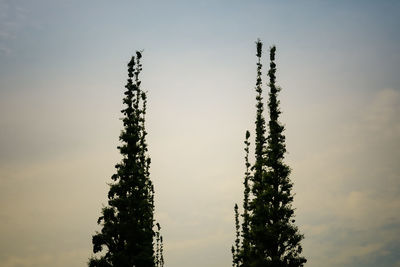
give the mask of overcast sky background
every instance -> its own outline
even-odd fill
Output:
[[[278,83],[283,89],[279,96],[283,113],[281,120],[286,126],[287,146],[287,162],[292,168],[295,196],[296,222],[305,237],[303,245],[308,267],[400,266],[400,44],[400,1],[240,1],[236,0],[176,1],[106,1],[0,0],[0,267],[84,267],[91,254],[91,235],[100,228],[95,225],[106,197],[114,166],[121,158],[116,148],[122,124],[119,118],[127,72],[126,65],[135,50],[144,49],[142,84],[148,92],[148,141],[152,160],[151,173],[156,192],[156,215],[164,230],[166,267],[216,267],[231,266],[230,248],[234,238],[233,203],[242,201],[244,162],[243,140],[246,129],[254,133],[256,60],[254,41],[260,37],[266,47],[277,45]]]

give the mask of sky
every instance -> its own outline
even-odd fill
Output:
[[[164,237],[166,267],[222,267],[231,265],[230,248],[234,240],[234,205],[243,199],[244,137],[246,129],[254,133],[256,60],[255,41],[259,38],[264,42],[263,77],[266,85],[267,47],[277,45],[277,81],[282,89],[279,96],[287,141],[286,163],[292,168],[291,178],[294,183],[296,224],[305,237],[302,242],[308,267],[400,266],[400,74],[400,1],[326,1],[320,0],[298,1],[217,0],[193,1],[108,1],[0,0],[0,267],[84,267],[92,253],[91,237],[99,227],[96,223],[106,199],[110,178],[121,158],[116,147],[122,126],[120,110],[127,76],[127,63],[136,50],[143,50],[142,88],[148,91],[148,111],[147,122],[151,178],[155,184],[156,202],[155,216],[161,224]]]

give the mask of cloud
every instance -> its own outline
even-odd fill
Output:
[[[396,237],[400,236],[400,217],[397,213],[400,209],[400,168],[397,163],[400,155],[400,92],[393,89],[384,89],[375,94],[372,98],[366,101],[351,97],[341,104],[341,113],[352,112],[347,118],[343,117],[342,124],[336,124],[333,132],[326,132],[326,141],[322,147],[321,152],[312,153],[303,160],[294,163],[294,170],[296,177],[300,182],[298,187],[299,195],[296,205],[301,207],[299,219],[305,222],[304,229],[306,237],[305,242],[305,252],[309,257],[309,266],[334,266],[341,265],[352,266],[380,259],[394,257],[394,252],[392,248],[400,245]],[[319,127],[323,127],[327,122],[320,121]],[[381,266],[393,266],[395,261],[386,264]],[[327,106],[326,109],[333,109],[338,107]],[[344,115],[339,112],[337,116]]]
[[[72,250],[70,251],[62,251],[55,253],[44,253],[28,256],[21,257],[11,256],[3,260],[0,260],[0,266],[5,267],[37,267],[46,266],[63,267],[72,266],[76,263],[76,259],[78,258],[83,260],[88,258],[86,250]]]
[[[28,11],[21,5],[16,1],[4,0],[0,0],[0,55],[6,55],[11,53],[11,46],[10,41],[16,39],[20,31],[26,26],[27,22],[27,17]]]
[[[93,155],[83,155],[77,152],[75,155],[51,160],[43,160],[39,162],[9,165],[9,168],[0,168],[0,182],[1,186],[0,195],[0,231],[2,238],[0,244],[0,267],[37,267],[48,266],[61,267],[82,266],[87,260],[91,252],[90,241],[101,207],[100,199],[106,195],[106,173],[111,173],[113,167],[105,163],[114,160],[108,158],[109,152],[102,151],[97,154],[104,156],[102,164],[97,156],[95,160]],[[104,170],[101,166],[107,166]]]

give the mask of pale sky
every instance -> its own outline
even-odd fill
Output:
[[[283,88],[280,97],[288,151],[286,161],[292,168],[295,196],[296,222],[304,236],[303,245],[308,267],[374,267],[400,266],[400,32],[400,1],[262,1],[216,0],[194,1],[109,1],[0,0],[0,267],[84,267],[92,252],[91,237],[99,228],[96,224],[106,197],[114,166],[121,158],[117,150],[123,94],[127,73],[126,65],[134,51],[144,49],[142,85],[148,92],[148,114],[147,121],[149,152],[152,159],[151,175],[156,191],[156,217],[164,229],[166,267],[231,267],[230,247],[234,239],[234,202],[242,202],[244,163],[243,138],[247,129],[254,133],[256,59],[254,42],[259,37],[267,48],[274,43],[277,47],[278,84]],[[264,52],[264,66],[268,60]]]

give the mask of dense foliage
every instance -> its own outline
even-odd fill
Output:
[[[256,115],[255,146],[255,161],[250,174],[248,161],[249,147],[249,138],[250,134],[246,132],[245,150],[246,170],[244,182],[243,220],[240,240],[239,235],[239,226],[237,205],[235,205],[235,213],[236,235],[235,244],[232,248],[234,267],[264,267],[268,266],[279,267],[297,267],[304,266],[306,259],[300,255],[302,251],[300,242],[303,238],[294,224],[294,211],[292,207],[293,198],[292,189],[293,185],[289,178],[290,168],[283,162],[286,151],[284,131],[284,127],[279,121],[280,110],[277,95],[280,90],[276,83],[275,45],[270,50],[270,61],[268,75],[269,81],[268,85],[270,89],[268,103],[269,113],[268,134],[266,138],[266,121],[263,116],[264,109],[262,93],[261,63],[262,49],[262,42],[256,41],[257,55],[256,105],[257,111]]]
[[[89,260],[88,267],[124,267],[129,266],[142,267],[163,266],[163,259],[159,243],[162,247],[162,238],[159,233],[160,227],[154,230],[154,188],[149,175],[150,159],[147,152],[145,121],[147,99],[146,92],[141,89],[141,82],[138,77],[142,70],[141,60],[142,56],[140,52],[136,52],[136,58],[132,57],[128,65],[128,77],[123,102],[125,106],[121,112],[124,116],[122,120],[124,127],[120,135],[121,144],[118,148],[123,158],[121,162],[116,165],[116,173],[111,177],[113,181],[108,192],[108,205],[102,209],[102,216],[99,217],[98,222],[102,227],[101,231],[92,236],[93,252],[101,254]],[[157,239],[157,251],[155,256],[153,238]]]

